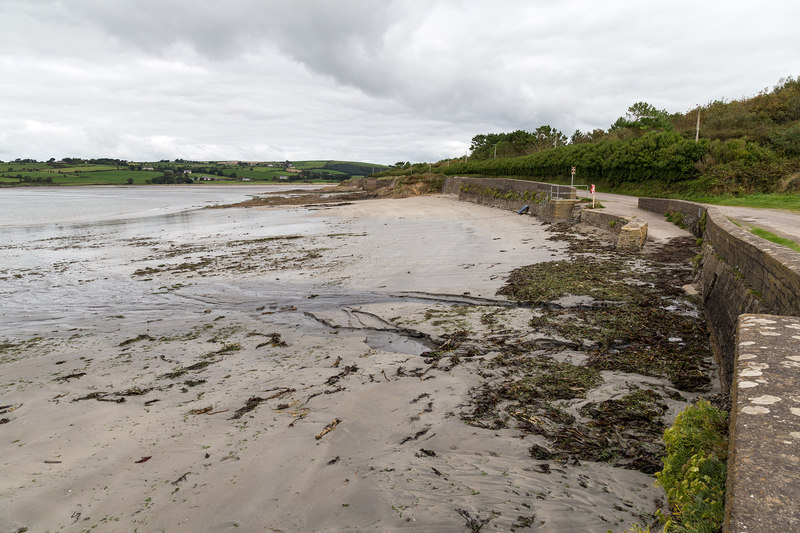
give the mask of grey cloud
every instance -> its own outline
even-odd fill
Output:
[[[111,149],[120,157],[141,158],[171,150],[251,158],[312,157],[370,158],[383,162],[405,159],[434,159],[463,153],[475,133],[535,127],[546,122],[566,132],[607,126],[632,103],[641,99],[677,112],[714,98],[747,96],[787,75],[800,73],[800,51],[791,22],[800,18],[800,6],[776,0],[764,0],[758,7],[739,1],[699,3],[681,0],[655,6],[623,0],[587,1],[501,0],[491,2],[444,0],[423,3],[410,0],[371,1],[147,0],[112,2],[105,0],[3,0],[0,6],[5,31],[0,35],[0,160],[33,149],[49,152],[86,145],[85,153]]]

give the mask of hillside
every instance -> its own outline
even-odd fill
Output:
[[[399,175],[414,172],[437,172],[449,175],[462,174],[501,176],[570,183],[570,167],[576,167],[575,183],[595,183],[607,190],[637,194],[682,196],[737,195],[760,193],[800,192],[800,79],[788,78],[752,97],[729,101],[716,100],[698,108],[676,113],[658,109],[645,102],[636,102],[606,130],[599,129],[589,132],[576,131],[569,137],[548,125],[539,126],[532,131],[482,134],[473,137],[470,158],[444,160],[432,166],[400,164],[386,175]],[[695,140],[698,112],[700,116],[699,139]]]

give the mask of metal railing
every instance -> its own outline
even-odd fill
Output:
[[[550,197],[552,199],[572,199],[576,197],[576,193],[575,189],[585,189],[588,193],[588,185],[574,185],[570,186],[564,185],[551,184]]]

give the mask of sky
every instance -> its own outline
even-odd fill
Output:
[[[111,157],[135,161],[170,159],[255,161],[329,159],[391,164],[400,161],[428,162],[466,154],[473,136],[550,125],[570,136],[575,130],[607,129],[631,104],[643,100],[670,112],[683,112],[714,100],[749,97],[789,76],[800,77],[800,2],[793,0],[672,0],[668,2],[602,0],[173,0],[0,0],[0,161],[22,158]]]

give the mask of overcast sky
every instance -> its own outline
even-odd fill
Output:
[[[399,160],[432,161],[465,154],[473,135],[552,125],[569,135],[576,129],[606,128],[634,102],[643,100],[674,113],[717,99],[751,96],[787,76],[800,76],[800,3],[795,0],[725,1],[525,0],[0,0],[0,160],[76,156],[150,160],[184,158],[221,160],[346,159],[391,164]]]

